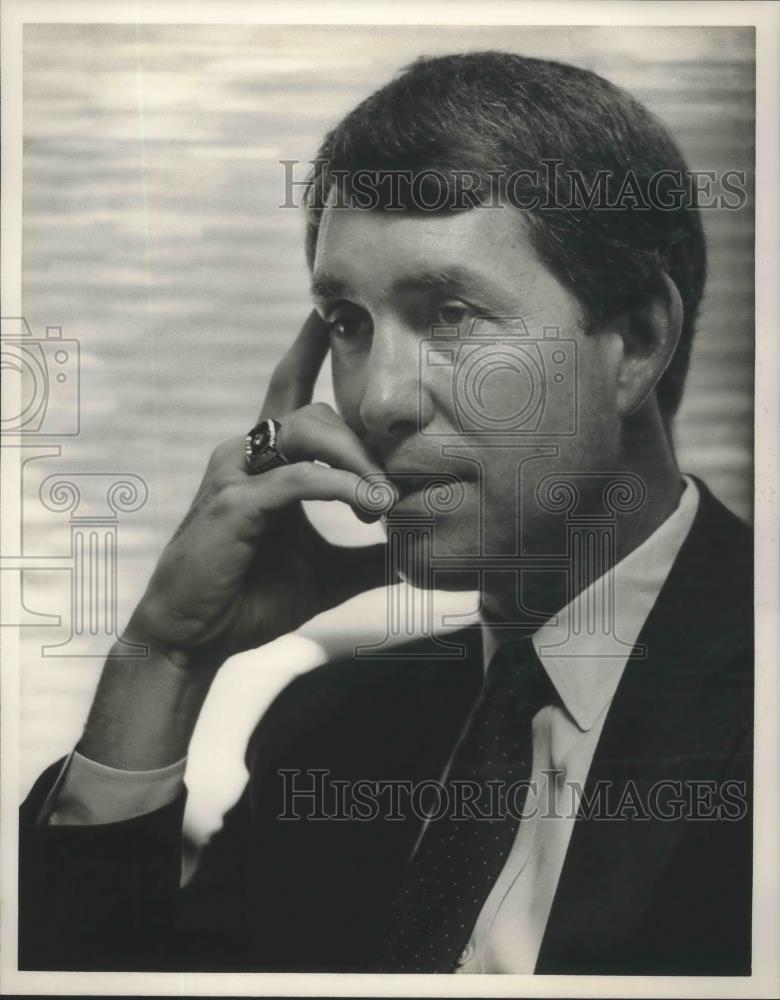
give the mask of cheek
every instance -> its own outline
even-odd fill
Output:
[[[621,423],[617,410],[617,399],[614,383],[610,381],[602,369],[598,374],[596,381],[596,388],[588,397],[584,408],[583,425],[583,436],[597,452],[604,462],[615,460],[620,438]]]
[[[364,430],[359,414],[363,391],[362,368],[355,359],[346,358],[332,351],[331,356],[331,363],[332,379],[336,404],[338,410],[345,422],[356,435],[362,436]]]
[[[595,335],[583,339],[579,346],[577,379],[578,387],[578,407],[577,434],[567,441],[561,441],[563,453],[570,452],[569,459],[575,467],[584,468],[590,464],[596,469],[615,460],[620,434],[620,422],[617,406],[616,383],[606,340]]]

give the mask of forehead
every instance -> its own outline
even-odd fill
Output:
[[[538,258],[528,236],[528,223],[518,211],[508,206],[494,207],[481,206],[464,212],[436,214],[327,208],[321,220],[313,269],[314,286],[338,285],[366,295],[390,295],[393,288],[424,274],[451,274],[507,292],[521,285],[527,294],[555,280]]]

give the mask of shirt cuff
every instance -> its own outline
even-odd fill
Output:
[[[187,757],[164,768],[146,771],[129,771],[112,768],[89,759],[74,750],[65,762],[38,816],[37,825],[98,825],[125,821],[160,809],[174,801],[180,793],[183,785]]]

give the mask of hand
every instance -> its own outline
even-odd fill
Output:
[[[151,644],[169,657],[204,652],[219,665],[227,656],[267,642],[298,627],[314,615],[359,593],[385,583],[384,544],[355,549],[335,546],[325,541],[308,522],[301,505],[302,500],[340,500],[356,508],[356,490],[364,474],[382,474],[357,437],[327,404],[310,404],[314,384],[329,344],[323,321],[312,311],[294,343],[273,374],[260,417],[275,417],[282,423],[278,446],[290,464],[253,477],[246,472],[243,435],[227,441],[215,448],[189,513],[163,552],[145,593],[131,620],[126,636]],[[328,463],[329,468],[315,463],[315,459]]]

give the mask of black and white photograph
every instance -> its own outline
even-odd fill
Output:
[[[745,3],[345,4],[7,3],[3,5],[2,584],[2,992],[41,995],[769,996],[780,990],[778,852],[778,82],[779,5]]]

